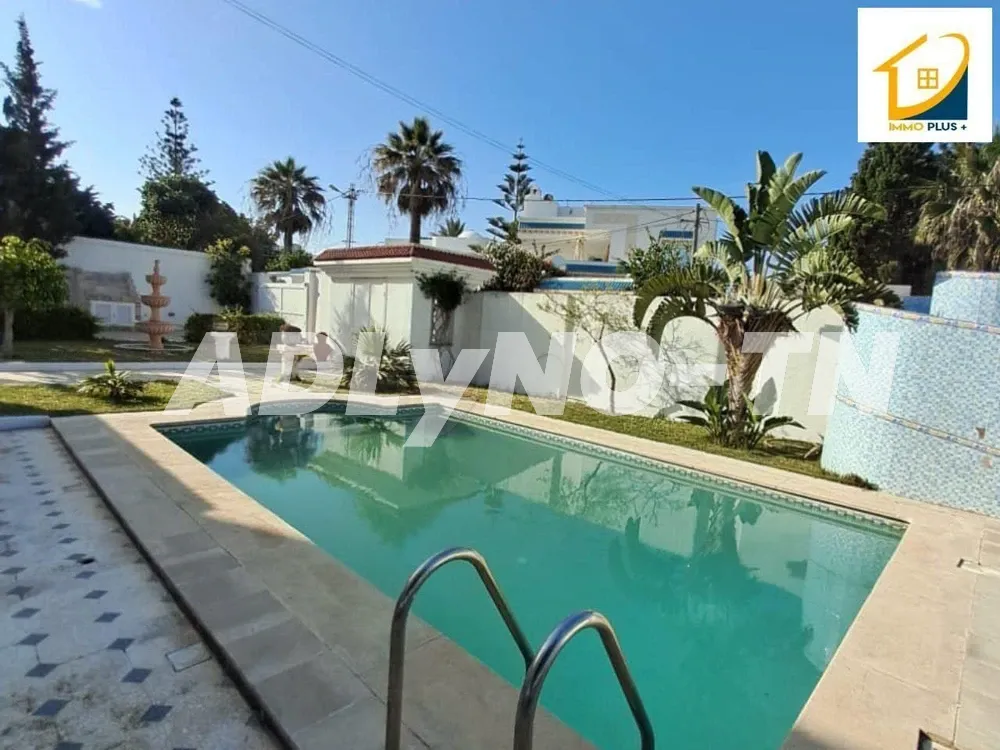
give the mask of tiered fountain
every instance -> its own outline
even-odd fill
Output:
[[[159,273],[159,260],[155,260],[154,264],[153,273],[145,277],[152,288],[152,294],[144,295],[140,297],[143,304],[150,308],[150,318],[135,325],[137,329],[146,333],[149,338],[149,349],[160,351],[165,350],[162,337],[173,329],[173,325],[160,320],[160,310],[169,304],[170,298],[159,293],[161,288],[166,283],[167,279]]]

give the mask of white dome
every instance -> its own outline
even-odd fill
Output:
[[[459,236],[459,238],[464,239],[475,239],[481,237],[473,230],[464,230]]]

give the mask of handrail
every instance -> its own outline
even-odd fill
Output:
[[[385,750],[400,750],[401,740],[403,687],[406,626],[409,610],[418,591],[438,569],[451,562],[466,561],[475,568],[523,657],[526,668],[533,662],[534,654],[529,642],[514,617],[508,604],[482,555],[473,549],[457,547],[444,550],[430,557],[414,571],[404,586],[395,606],[392,618],[390,638],[389,672],[388,676]]]
[[[531,750],[533,743],[534,720],[544,681],[559,654],[572,638],[585,629],[597,629],[639,730],[642,750],[654,750],[654,735],[652,726],[635,684],[629,671],[617,637],[607,618],[598,612],[587,610],[569,616],[556,627],[542,645],[527,671],[520,692],[516,709],[513,748],[517,750]]]

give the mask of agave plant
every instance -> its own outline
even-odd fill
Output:
[[[114,403],[122,403],[137,399],[144,389],[144,383],[132,379],[129,371],[118,371],[112,359],[105,362],[105,372],[85,379],[78,387],[78,392],[85,395],[104,397]]]
[[[714,329],[725,351],[729,384],[728,407],[735,423],[742,425],[747,419],[747,400],[763,358],[779,334],[795,331],[796,321],[811,311],[828,305],[839,313],[850,330],[858,324],[855,303],[898,304],[898,298],[877,280],[866,279],[852,258],[830,246],[829,239],[850,228],[856,218],[877,218],[883,211],[877,206],[847,192],[826,194],[798,207],[799,202],[825,173],[817,170],[795,175],[802,156],[794,153],[779,169],[767,152],[757,152],[757,180],[746,187],[746,208],[716,190],[704,187],[692,188],[717,214],[726,227],[722,238],[705,243],[688,263],[652,278],[639,289],[633,313],[636,327],[644,326],[651,337],[659,342],[667,323],[684,316],[701,319]]]

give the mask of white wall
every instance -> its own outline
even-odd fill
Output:
[[[491,293],[480,293],[457,312],[456,335],[462,331],[461,346],[494,349],[500,332],[524,331],[536,356],[544,365],[552,332],[566,330],[561,317],[543,308],[552,304],[550,298],[565,297],[565,293]],[[780,341],[767,353],[753,391],[760,405],[773,413],[794,416],[807,429],[785,432],[790,436],[815,438],[824,433],[828,414],[809,414],[820,343],[814,336],[809,351],[798,352],[790,342]],[[668,325],[661,342],[661,355],[667,374],[658,406],[669,407],[679,398],[701,398],[710,382],[710,367],[701,369],[698,365],[723,365],[725,357],[713,330],[702,321],[682,319]],[[581,364],[593,344],[582,332],[577,338],[570,374],[569,397],[580,399],[590,384]],[[798,329],[804,333],[838,335],[844,329],[840,319],[832,310],[824,309],[812,313],[799,321]],[[492,351],[472,382],[482,386],[488,385],[493,365]],[[616,299],[627,312],[631,310],[633,296],[629,294],[609,294],[600,296]],[[498,363],[500,373],[518,364],[503,360]],[[717,369],[720,379],[724,377],[724,369]],[[677,384],[680,378],[687,384]]]
[[[315,329],[327,333],[349,353],[353,353],[353,337],[361,328],[374,325],[386,329],[392,342],[410,339],[413,284],[408,279],[349,277],[320,273],[318,277],[319,289]]]
[[[170,304],[160,312],[162,320],[181,326],[191,313],[217,312],[219,307],[210,296],[205,278],[209,270],[209,261],[204,253],[171,248],[157,247],[99,239],[76,237],[66,246],[67,256],[60,261],[63,265],[75,267],[88,271],[121,273],[129,272],[140,295],[152,292],[144,277],[152,273],[154,262],[160,259],[160,272],[168,279],[161,292],[170,298]],[[142,306],[143,319],[149,318],[149,309]]]
[[[421,258],[390,258],[365,261],[321,263],[317,270],[318,290],[315,327],[317,331],[325,331],[348,350],[353,349],[353,337],[361,328],[374,325],[383,328],[388,332],[391,342],[406,341],[416,349],[429,346],[431,322],[431,303],[420,292],[416,284],[417,275],[453,271],[466,278],[470,288],[478,288],[493,272]]]

